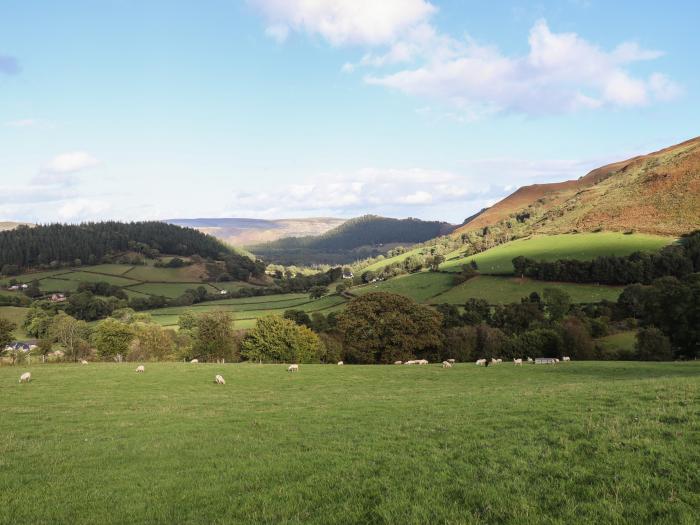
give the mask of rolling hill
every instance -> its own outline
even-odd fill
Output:
[[[459,227],[455,233],[464,233],[498,225],[505,225],[524,234],[547,233],[545,234],[600,230],[621,231],[632,230],[651,234],[675,236],[700,228],[700,137],[658,151],[601,167],[578,179],[549,184],[537,184],[523,187]]]
[[[206,218],[184,219],[169,219],[163,222],[176,225],[193,228],[205,233],[216,237],[223,241],[235,246],[245,246],[274,241],[281,238],[320,235],[344,223],[345,219],[319,217],[317,218],[287,219],[272,220],[241,218]]]
[[[444,222],[419,220],[414,218],[398,219],[367,215],[347,221],[322,235],[280,239],[276,241],[248,247],[256,254],[276,263],[287,264],[342,264],[383,253],[397,244],[410,245],[426,241],[433,238],[448,234],[454,230],[454,226]]]
[[[11,221],[0,221],[0,232],[2,231],[6,231],[13,230],[19,226],[34,226],[30,223],[19,222]]]

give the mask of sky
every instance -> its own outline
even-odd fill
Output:
[[[697,1],[509,0],[193,0],[0,0],[0,219],[36,222],[222,217],[286,218],[317,216],[350,217],[367,214],[459,222],[524,185],[577,178],[599,165],[665,147],[700,135],[700,37],[697,32],[700,5]]]

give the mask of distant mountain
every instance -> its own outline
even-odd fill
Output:
[[[322,234],[344,223],[345,219],[319,217],[321,218],[286,219],[272,220],[241,218],[207,218],[185,219],[169,219],[163,222],[182,226],[194,228],[218,238],[235,246],[253,245],[268,242],[287,237],[298,237]]]
[[[12,230],[22,225],[27,226],[33,226],[33,224],[29,223],[9,221],[1,221],[0,224],[0,231],[7,231]]]
[[[252,252],[269,260],[286,264],[302,264],[325,263],[331,264],[348,263],[358,259],[380,254],[399,244],[407,246],[451,233],[456,226],[443,222],[418,220],[414,218],[400,219],[388,218],[371,215],[367,215],[346,221],[341,225],[321,235],[281,239],[271,242],[249,247]]]
[[[457,234],[500,225],[529,233],[564,233],[574,231],[593,231],[599,229],[617,231],[631,230],[662,235],[679,235],[700,228],[700,137],[653,153],[601,167],[576,180],[547,184],[537,184],[523,187],[491,207],[478,214],[457,229]]]

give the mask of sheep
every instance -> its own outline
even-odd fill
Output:
[[[340,361],[336,364],[339,366],[343,366],[344,364],[344,362],[342,361]]]
[[[142,373],[146,370],[145,369],[144,365],[140,365],[136,368],[136,372],[138,373]]]
[[[514,365],[517,366],[522,366],[523,362],[522,358],[518,358],[520,359],[513,359]]]
[[[405,365],[413,365],[419,363],[415,360],[410,360],[403,363]]]
[[[299,368],[298,364],[293,364],[289,366],[287,370],[289,372],[298,372]]]
[[[27,383],[31,381],[31,374],[30,372],[26,372],[22,374],[19,380],[19,383]]]
[[[498,359],[492,358],[491,360],[491,364],[493,365],[500,364],[502,363],[502,359]]]
[[[443,361],[442,364],[442,368],[452,368],[453,365],[449,362],[447,361]]]
[[[396,361],[395,360],[394,365],[399,365],[403,364],[403,361]]]
[[[417,364],[422,365],[428,365],[430,361],[423,359],[417,361]]]
[[[554,358],[554,364],[558,364],[560,361],[558,358]]]
[[[476,365],[479,366],[485,366],[487,361],[485,360],[487,359],[480,359],[476,361]]]
[[[81,360],[81,365],[87,365],[88,363],[89,362],[85,360]]]
[[[196,359],[192,359],[190,362],[191,364],[195,364],[199,363],[198,359],[194,358]]]
[[[534,361],[531,357],[527,357],[527,362],[530,363],[534,363]]]
[[[570,357],[566,356],[565,355],[562,359],[562,361],[567,362],[571,360]]]
[[[226,383],[222,375],[216,375],[215,378],[215,382],[216,384],[225,385]]]
[[[452,364],[453,364],[457,361],[454,359],[447,359],[447,363],[448,362]]]

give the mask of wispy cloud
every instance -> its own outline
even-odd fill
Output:
[[[683,93],[682,87],[659,71],[647,76],[632,72],[634,64],[661,58],[664,52],[644,48],[636,42],[626,40],[608,51],[574,32],[554,32],[544,18],[533,25],[528,36],[529,52],[523,55],[507,55],[491,44],[478,42],[469,37],[456,38],[439,30],[431,20],[437,8],[426,0],[332,0],[317,1],[299,0],[248,0],[263,13],[268,22],[266,33],[282,43],[292,31],[321,37],[334,46],[360,46],[367,50],[357,62],[347,62],[342,65],[342,72],[351,73],[360,69],[373,69],[362,78],[367,84],[379,86],[438,103],[462,115],[459,120],[468,121],[503,112],[537,115],[593,110],[607,107],[628,108],[672,100]]]

